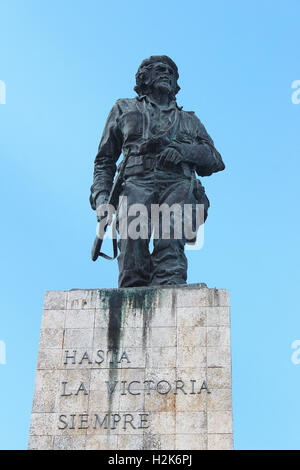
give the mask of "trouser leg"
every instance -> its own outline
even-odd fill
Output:
[[[123,198],[118,211],[117,224],[118,225],[119,237],[118,245],[119,249],[118,263],[119,269],[119,279],[118,283],[119,287],[124,287],[147,286],[151,282],[152,261],[149,250],[149,243],[151,234],[150,227],[150,218],[149,214],[153,193],[152,185],[145,182],[137,180],[131,181],[127,180],[122,195]],[[145,239],[141,237],[134,239],[130,237],[131,224],[137,217],[137,215],[128,215],[124,205],[125,201],[125,196],[128,210],[134,204],[138,203],[143,205],[147,211],[147,219],[144,225],[147,224],[147,235]],[[124,231],[124,222],[127,226],[127,232]]]
[[[162,185],[159,200],[159,205],[166,204],[170,209],[175,203],[180,211],[170,212],[169,220],[164,222],[170,225],[170,235],[168,239],[163,232],[162,226],[164,214],[160,219],[158,238],[153,240],[154,248],[152,255],[152,274],[151,285],[160,285],[185,284],[187,279],[187,259],[184,252],[185,244],[183,221],[183,206],[186,202],[186,198],[189,190],[190,180],[180,178],[179,180],[167,185]]]
[[[151,257],[149,251],[149,240],[142,240],[140,239],[136,240],[125,239],[117,241],[120,252],[118,257],[119,275],[118,283],[119,287],[130,287],[145,286],[149,285],[151,279],[152,263]]]
[[[152,272],[151,285],[164,285],[185,284],[187,279],[187,259],[184,252],[184,247],[185,245],[184,240],[167,240],[159,239],[154,241],[154,249],[152,255],[152,259],[153,267]]]

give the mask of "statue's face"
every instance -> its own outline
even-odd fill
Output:
[[[172,67],[165,63],[159,62],[151,66],[150,74],[150,78],[152,85],[152,87],[158,89],[162,92],[169,92],[174,91],[176,86],[177,80],[175,73]]]

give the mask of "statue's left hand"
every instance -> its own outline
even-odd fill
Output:
[[[176,146],[172,144],[165,148],[164,150],[161,154],[159,158],[159,162],[161,166],[177,165],[183,162],[184,160],[181,153],[179,151],[176,147]]]
[[[160,162],[163,166],[169,163],[176,165],[182,163],[198,164],[207,153],[207,147],[201,144],[197,145],[190,144],[181,142],[173,141],[162,153],[160,157]]]

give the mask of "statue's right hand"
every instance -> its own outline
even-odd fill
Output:
[[[109,193],[107,192],[102,192],[97,196],[96,201],[96,208],[97,208],[102,204],[106,204],[108,200],[109,196]]]
[[[96,214],[98,222],[100,222],[108,215],[105,215],[105,204],[106,206],[108,201],[109,195],[110,194],[106,192],[102,192],[97,196],[96,203]]]

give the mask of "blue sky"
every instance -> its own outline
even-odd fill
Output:
[[[233,400],[235,449],[300,449],[299,420],[300,365],[293,364],[291,343],[300,337],[299,302],[299,197],[300,105],[292,102],[292,81],[300,80],[299,41],[300,4],[298,0],[253,0],[247,3],[236,0],[139,1],[65,0],[0,0],[0,79],[6,83],[6,105],[0,104],[1,226],[1,302],[0,339],[6,343],[7,364],[0,366],[0,448],[5,449],[23,449],[27,446],[44,290],[55,289],[117,287],[117,264],[103,260],[94,264],[90,259],[90,250],[95,232],[95,215],[89,206],[89,188],[92,181],[93,161],[106,117],[115,100],[122,97],[133,97],[134,75],[142,59],[154,54],[168,54],[177,64],[180,72],[178,103],[188,110],[194,110],[206,127],[226,163],[226,171],[202,180],[212,204],[205,228],[205,243],[202,251],[189,251],[189,282],[205,282],[210,287],[230,289],[232,312]]]

